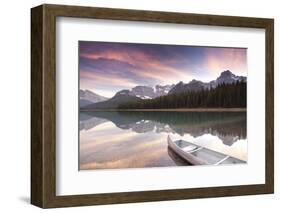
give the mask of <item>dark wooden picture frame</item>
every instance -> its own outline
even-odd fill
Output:
[[[274,193],[274,20],[272,19],[241,17],[193,14],[163,12],[132,10],[86,7],[55,5],[42,5],[31,9],[31,126],[31,204],[44,208],[106,204],[140,202],[170,200],[214,197]],[[95,194],[60,196],[56,196],[56,65],[56,17],[70,17],[100,19],[170,23],[237,27],[258,28],[265,29],[266,60],[266,117],[265,122],[266,126],[265,149],[266,163],[265,174],[265,184],[200,188],[186,189],[178,189],[151,191]]]

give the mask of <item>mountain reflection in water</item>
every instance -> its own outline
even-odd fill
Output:
[[[167,147],[167,139],[168,133],[175,138],[180,138],[188,141],[235,157],[243,160],[247,160],[246,122],[246,112],[80,112],[80,169],[132,168],[188,165],[176,156]]]

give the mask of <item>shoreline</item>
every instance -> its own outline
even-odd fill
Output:
[[[174,109],[79,109],[80,112],[102,112],[100,111],[107,112],[105,111],[111,112],[115,112],[113,111],[120,112],[125,111],[131,112],[129,111],[136,112],[136,111],[143,112],[154,112],[152,111],[159,112],[199,112],[245,112],[248,110],[245,108],[178,108]]]

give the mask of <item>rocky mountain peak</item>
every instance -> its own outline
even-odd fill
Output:
[[[180,81],[180,82],[176,84],[176,86],[179,85],[183,85],[184,84],[183,81]]]
[[[222,72],[221,71],[220,77],[228,77],[235,76],[230,70],[226,70]]]
[[[121,96],[135,96],[133,92],[129,90],[122,90],[118,92],[117,92],[114,97]]]
[[[160,96],[167,95],[170,90],[174,85],[156,85],[155,87],[145,86],[137,86],[131,89],[131,92],[137,97],[143,99],[152,99]]]

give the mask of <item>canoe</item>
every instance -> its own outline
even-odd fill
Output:
[[[168,155],[172,160],[175,164],[176,165],[178,166],[182,166],[193,165],[191,164],[181,157],[176,153],[168,146],[167,151]]]
[[[196,165],[213,165],[232,164],[236,164],[247,163],[244,161],[228,155],[223,154],[201,146],[188,142],[184,140],[177,140],[173,141],[169,135],[167,139],[168,143],[168,147],[172,150],[183,159],[187,161],[189,164]]]

